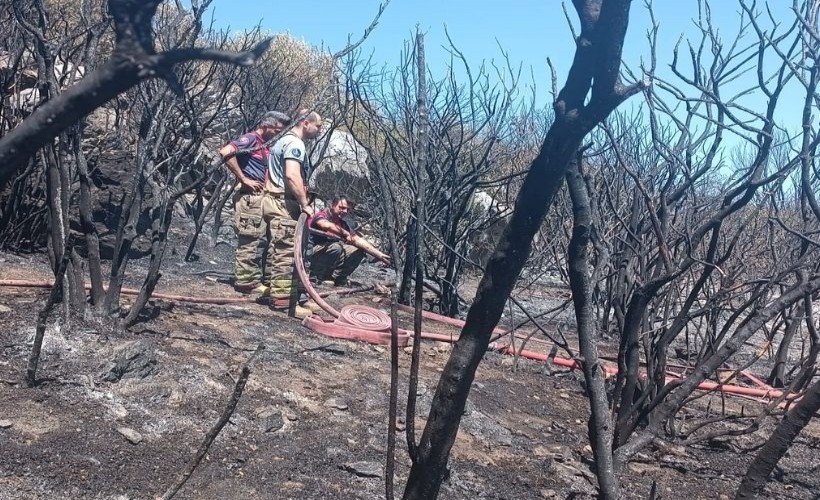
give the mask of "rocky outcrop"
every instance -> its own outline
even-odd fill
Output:
[[[367,163],[368,156],[364,147],[356,141],[351,133],[337,128],[328,137],[325,144],[320,142],[315,149],[316,153],[313,159],[318,164],[311,176],[311,186],[321,199],[326,201],[339,194],[345,194],[355,201],[360,201],[366,199],[371,188],[370,179],[370,174]]]

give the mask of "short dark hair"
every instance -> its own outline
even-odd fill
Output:
[[[331,206],[333,206],[337,204],[342,201],[346,201],[349,205],[353,205],[354,204],[346,195],[342,194],[343,195],[338,195],[334,196],[331,200]]]
[[[264,114],[260,120],[259,125],[269,125],[274,126],[280,124],[286,126],[290,125],[291,121],[291,117],[284,113],[279,111],[269,111]]]

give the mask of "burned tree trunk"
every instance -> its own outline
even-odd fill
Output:
[[[787,385],[786,378],[788,355],[795,334],[799,331],[801,322],[799,319],[805,312],[800,304],[794,313],[786,318],[786,327],[775,356],[775,363],[769,376],[766,382],[773,387],[783,388]]]
[[[411,460],[415,463],[419,457],[415,434],[416,393],[418,384],[418,374],[420,366],[421,338],[424,280],[425,271],[424,250],[425,200],[428,138],[427,134],[428,116],[426,91],[424,39],[422,34],[417,31],[416,38],[416,59],[418,75],[417,90],[417,110],[418,120],[417,155],[416,160],[415,235],[414,262],[415,274],[413,329],[414,333],[411,364],[408,386],[408,398],[406,412],[406,434],[408,450]]]
[[[95,313],[99,315],[103,312],[103,301],[105,293],[103,286],[103,279],[100,254],[99,235],[93,220],[92,209],[92,198],[91,182],[86,159],[81,146],[81,128],[73,139],[74,151],[73,151],[77,166],[80,184],[79,213],[80,224],[84,234],[88,257],[88,263],[91,286],[91,303],[94,307]]]
[[[580,169],[580,158],[571,165],[566,175],[567,183],[572,200],[574,220],[573,231],[568,250],[569,274],[578,329],[579,347],[583,360],[582,364],[591,414],[588,433],[595,460],[595,468],[600,490],[600,499],[616,499],[620,497],[618,480],[613,464],[612,441],[612,427],[605,385],[605,374],[598,355],[596,324],[592,308],[592,285],[589,269],[588,250],[592,229],[589,199]]]
[[[441,376],[419,447],[418,459],[412,466],[404,495],[404,499],[431,499],[437,497],[446,473],[446,466],[476,370],[487,348],[492,331],[499,321],[505,304],[531,250],[532,242],[563,180],[569,165],[586,134],[629,96],[640,90],[640,86],[625,87],[620,83],[619,69],[631,2],[627,0],[579,0],[574,3],[582,28],[568,78],[554,105],[556,117],[525,179],[509,224],[489,261],[486,272],[480,282],[474,302],[469,311],[465,325]]]
[[[785,454],[797,436],[820,408],[820,381],[816,381],[800,401],[788,412],[756,456],[743,479],[735,497],[738,500],[752,499],[762,495],[764,488],[769,476],[779,461]]]
[[[159,201],[151,210],[152,214],[151,249],[148,271],[138,294],[127,315],[122,321],[124,328],[132,326],[137,322],[139,315],[148,302],[161,276],[160,267],[167,244],[167,237],[172,217],[172,211],[166,202]],[[155,199],[159,196],[155,193]]]

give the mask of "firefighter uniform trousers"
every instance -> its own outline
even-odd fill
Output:
[[[235,199],[235,224],[238,240],[235,269],[236,281],[242,283],[250,283],[261,280],[262,285],[266,286],[271,297],[275,299],[288,299],[299,286],[293,280],[294,261],[293,256],[297,220],[301,212],[297,202],[291,199],[286,199],[282,189],[275,186],[267,181],[264,192],[257,194],[239,193]],[[263,236],[267,247],[265,263],[263,269],[259,269],[258,242]]]
[[[234,227],[237,239],[234,267],[235,285],[242,286],[259,284],[263,279],[263,268],[259,254],[259,240],[264,237],[267,245],[268,238],[267,231],[267,225],[263,223],[262,203],[263,193],[253,193],[241,190],[234,194]]]

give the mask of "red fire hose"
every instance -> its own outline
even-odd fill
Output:
[[[312,314],[303,320],[303,325],[321,334],[335,338],[361,341],[388,346],[391,341],[389,316],[382,311],[367,306],[349,305],[338,311],[325,301],[324,297],[334,293],[349,293],[371,289],[373,287],[364,287],[357,289],[343,289],[332,292],[318,293],[312,285],[305,269],[302,249],[306,217],[304,213],[299,218],[295,239],[294,266],[307,294],[326,312],[335,319],[330,323]],[[743,371],[739,373],[755,384],[756,388],[706,381],[699,384],[696,388],[706,391],[716,391],[741,396],[765,399],[776,399],[784,396],[784,392],[773,388],[752,374]],[[577,361],[528,350],[515,349],[509,345],[496,342],[488,346],[489,350],[543,362],[549,361],[556,365],[579,370],[582,366]],[[194,297],[157,293],[153,293],[153,298],[192,303],[219,304],[253,303],[257,300],[252,297]],[[54,281],[42,280],[7,280],[0,280],[0,286],[50,288]],[[460,328],[464,326],[465,321],[422,310],[423,318]],[[422,332],[421,337],[428,340],[453,343],[458,340],[458,335]],[[413,332],[399,328],[399,345],[406,346]],[[602,366],[608,376],[618,375],[617,368],[609,365]],[[669,373],[666,382],[672,382],[684,378],[683,374]],[[128,295],[137,295],[140,290],[123,288],[122,293]],[[800,394],[786,394],[785,399],[790,401],[799,398]],[[413,308],[398,304],[399,309],[406,312],[413,312]],[[493,334],[507,333],[502,328],[495,328]]]
[[[151,296],[152,299],[159,299],[177,302],[220,305],[243,303],[257,303],[258,299],[254,297],[208,297],[186,296],[154,292]],[[0,280],[0,287],[35,288],[52,288],[54,280],[33,280],[11,279]],[[374,286],[363,286],[361,287],[341,288],[330,291],[320,292],[319,296],[323,298],[332,295],[342,295],[362,292],[372,290]],[[139,294],[141,290],[129,288],[122,288],[120,293],[124,295],[135,296]],[[85,289],[90,290],[90,285],[86,284]]]

